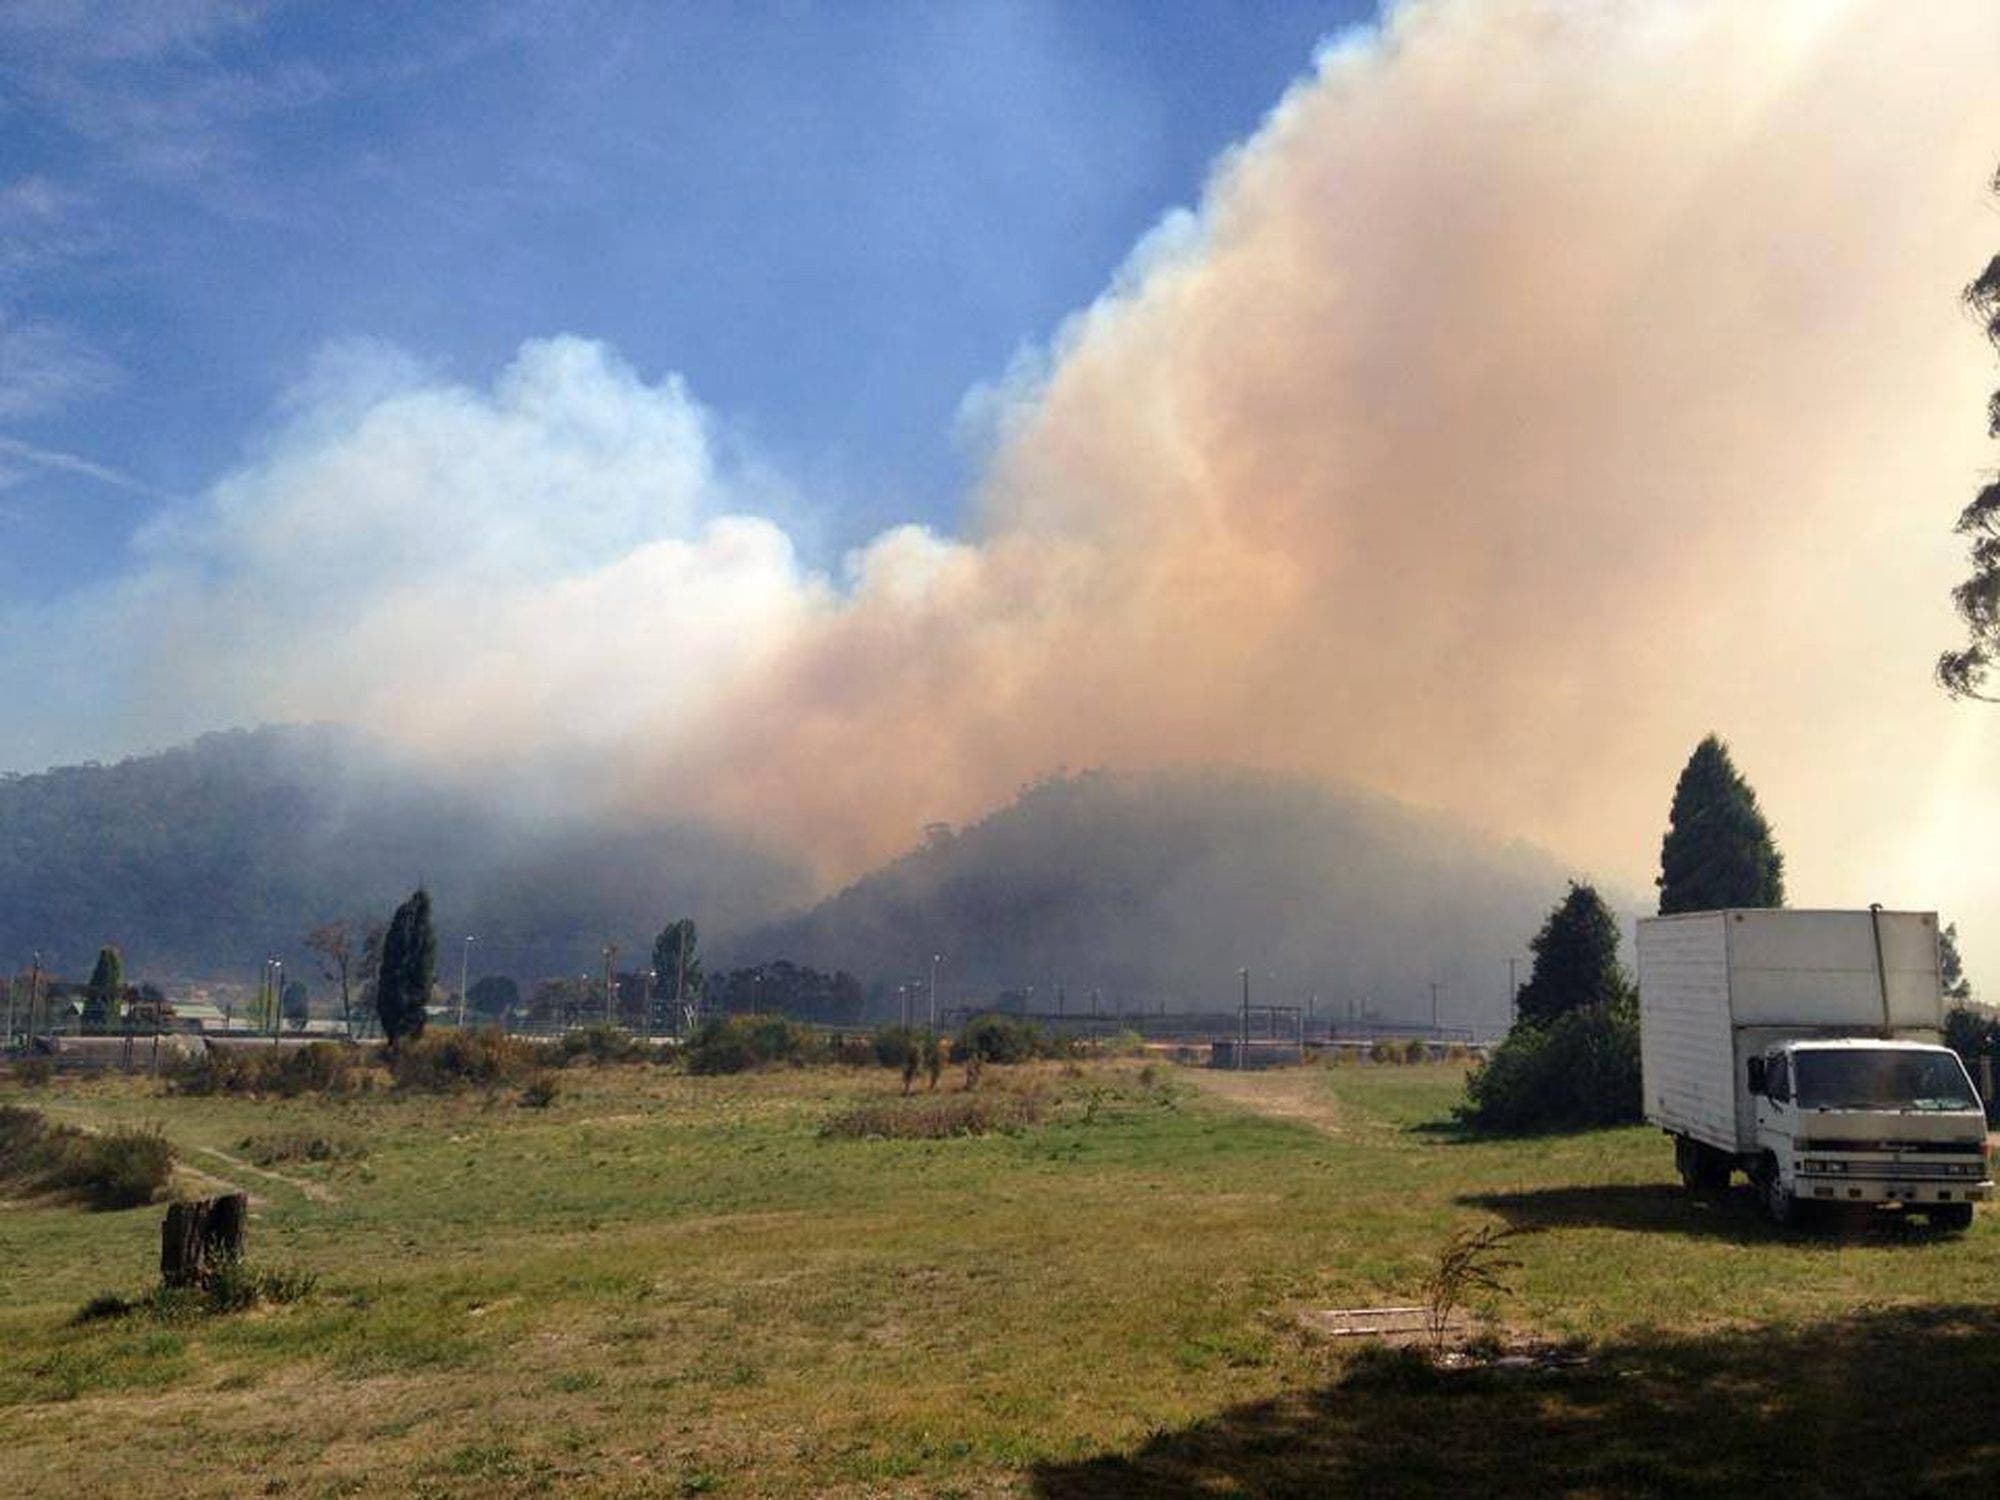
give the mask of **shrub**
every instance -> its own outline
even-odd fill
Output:
[[[143,1206],[153,1201],[170,1180],[174,1161],[170,1145],[157,1130],[122,1129],[104,1134],[75,1136],[47,1182],[57,1191],[69,1191],[98,1209],[119,1209]]]
[[[1454,1110],[1462,1122],[1482,1130],[1517,1132],[1627,1123],[1637,1121],[1643,1112],[1636,1007],[1622,1004],[1565,1013],[1545,1028],[1518,1022],[1492,1056],[1468,1076],[1466,1101]]]
[[[1411,1064],[1423,1064],[1431,1061],[1431,1050],[1427,1042],[1420,1039],[1413,1038],[1404,1044],[1402,1061]]]
[[[173,1162],[171,1147],[157,1130],[122,1129],[102,1134],[89,1134],[68,1126],[49,1124],[37,1111],[0,1105],[0,1178],[27,1190],[61,1194],[105,1210],[141,1206],[152,1201],[170,1180]]]
[[[544,1073],[532,1079],[522,1091],[518,1102],[523,1108],[548,1109],[558,1097],[559,1085],[554,1074]]]
[[[1142,1056],[1146,1048],[1143,1035],[1128,1027],[1094,1044],[1094,1049],[1100,1056],[1119,1058]]]
[[[24,1087],[37,1089],[47,1086],[53,1078],[55,1070],[52,1059],[40,1056],[30,1056],[22,1059],[15,1065],[13,1075],[15,1082]]]
[[[873,1038],[850,1034],[835,1034],[826,1041],[826,1061],[848,1067],[870,1067],[880,1065]]]
[[[395,1086],[405,1091],[439,1093],[471,1088],[494,1089],[528,1076],[541,1068],[543,1055],[538,1047],[489,1029],[436,1032],[403,1042],[389,1063]]]
[[[715,1018],[702,1024],[686,1047],[688,1071],[697,1074],[727,1074],[780,1064],[801,1064],[815,1060],[825,1052],[812,1030],[785,1016],[755,1013]]]
[[[1001,1014],[987,1013],[968,1019],[952,1045],[951,1061],[963,1063],[975,1058],[984,1063],[1013,1064],[1053,1055],[1055,1051],[1042,1031],[1031,1022]]]
[[[883,1068],[901,1069],[909,1058],[915,1054],[920,1044],[920,1035],[914,1028],[901,1025],[887,1025],[877,1029],[870,1038],[874,1060]]]
[[[1369,1052],[1370,1061],[1376,1063],[1387,1063],[1400,1062],[1403,1056],[1401,1047],[1393,1041],[1386,1039],[1378,1039],[1371,1044]]]
[[[552,1044],[553,1060],[559,1067],[580,1059],[599,1064],[642,1062],[651,1060],[655,1050],[627,1032],[607,1024],[599,1023],[568,1031]],[[482,1035],[495,1035],[499,1033],[486,1032]]]
[[[963,1136],[1016,1132],[1035,1124],[1042,1116],[1045,1102],[1040,1094],[998,1091],[888,1098],[860,1102],[834,1115],[822,1125],[820,1136],[831,1139],[940,1139]]]
[[[295,1048],[211,1047],[169,1075],[169,1090],[182,1094],[295,1097],[307,1094],[342,1096],[357,1092],[367,1085],[366,1065],[359,1050],[345,1043],[315,1042]]]

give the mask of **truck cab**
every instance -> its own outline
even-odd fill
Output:
[[[1846,1037],[1787,1040],[1749,1058],[1747,1084],[1754,1106],[1755,1151],[1749,1155],[1751,1175],[1773,1220],[1788,1223],[1805,1203],[1891,1204],[1923,1213],[1940,1227],[1969,1228],[1975,1204],[1992,1195],[1985,1118],[1976,1090],[1957,1055],[1944,1046],[1919,1041]]]

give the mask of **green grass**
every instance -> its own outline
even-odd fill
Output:
[[[821,1138],[828,1119],[901,1091],[891,1072],[819,1071],[692,1079],[649,1068],[570,1069],[551,1108],[519,1109],[511,1096],[264,1101],[159,1096],[140,1082],[63,1083],[19,1097],[60,1121],[159,1125],[182,1162],[254,1193],[251,1260],[318,1276],[305,1301],[166,1329],[129,1320],[70,1326],[92,1294],[142,1292],[156,1269],[159,1209],[95,1214],[38,1201],[0,1211],[0,1493],[101,1493],[1079,1494],[1434,1489],[1469,1480],[1506,1493],[1706,1488],[1820,1472],[1810,1444],[1770,1442],[1743,1412],[1784,1411],[1860,1459],[1860,1432],[1920,1480],[1944,1430],[1953,1463],[1993,1440],[1983,1414],[1952,1428],[1958,1390],[1990,1389],[2000,1231],[1986,1216],[1961,1240],[1879,1231],[1843,1238],[1773,1233],[1742,1202],[1693,1203],[1668,1187],[1672,1152],[1649,1130],[1468,1143],[1441,1127],[1461,1075],[1454,1067],[1353,1067],[1277,1075],[1251,1086],[1307,1099],[1331,1127],[1261,1115],[1125,1063],[1031,1070],[1053,1103],[1030,1129],[951,1139]],[[1592,1339],[1601,1355],[1582,1371],[1507,1382],[1417,1380],[1303,1336],[1297,1309],[1410,1299],[1451,1229],[1496,1219],[1526,1227],[1511,1293],[1481,1309],[1509,1330]],[[242,1143],[297,1136],[362,1143],[366,1155],[250,1162]],[[1901,1387],[1887,1374],[1903,1351],[1926,1376]],[[1802,1384],[1781,1378],[1795,1359],[1818,1371]],[[989,1068],[988,1088],[1029,1080]]]

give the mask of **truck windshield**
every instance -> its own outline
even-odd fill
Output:
[[[1798,1103],[1805,1108],[1842,1109],[1901,1109],[1935,1111],[1963,1111],[1978,1107],[1973,1087],[1957,1056],[1947,1053],[1882,1049],[1803,1050],[1795,1054]]]

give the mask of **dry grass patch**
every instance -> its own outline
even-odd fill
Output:
[[[839,1110],[823,1124],[819,1134],[828,1139],[939,1139],[1021,1131],[1040,1122],[1046,1111],[1046,1097],[1038,1091],[968,1091],[863,1100]]]

